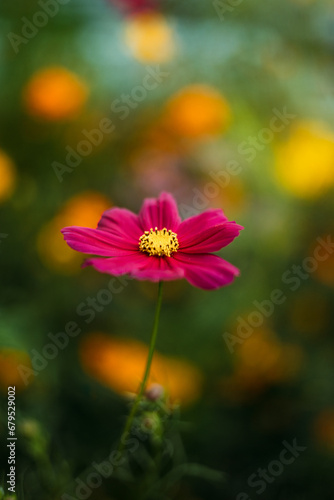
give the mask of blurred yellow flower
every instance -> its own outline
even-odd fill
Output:
[[[50,121],[56,121],[64,119],[70,119],[76,116],[87,100],[88,92],[87,86],[81,81],[77,75],[62,67],[51,67],[41,70],[34,74],[25,87],[23,93],[24,102],[27,110],[31,115]]]
[[[96,227],[102,213],[111,206],[111,202],[104,196],[98,192],[88,191],[75,196],[68,201],[54,218],[43,227],[38,235],[37,246],[40,257],[45,265],[52,270],[68,274],[76,273],[80,270],[80,266],[83,261],[83,256],[79,253],[73,250],[66,244],[60,231],[63,227],[73,225],[87,227]]]
[[[141,62],[150,63],[161,63],[167,61],[173,56],[175,49],[174,33],[165,18],[160,14],[156,12],[143,12],[133,16],[126,22],[125,29],[125,42],[134,57]]]
[[[208,85],[203,85],[198,84],[185,87],[177,93],[167,102],[164,120],[167,127],[178,135],[193,138],[197,138],[201,136],[217,134],[225,131],[230,121],[231,115],[230,108],[224,97],[214,88]]]
[[[26,386],[23,379],[18,370],[18,366],[23,365],[28,368],[32,369],[31,362],[29,355],[24,351],[14,349],[10,348],[0,348],[0,391],[7,392],[9,386],[15,386],[17,391],[25,388]]]
[[[148,352],[148,347],[141,342],[113,337],[100,333],[93,333],[85,338],[81,343],[80,354],[81,361],[84,371],[91,376],[120,394],[137,392],[143,376]],[[154,382],[162,385],[166,390],[172,401],[179,401],[184,405],[189,404],[197,400],[201,394],[203,378],[200,370],[187,361],[175,358],[167,357],[155,352],[148,384],[148,389]]]
[[[0,202],[4,201],[10,197],[15,187],[16,179],[16,169],[14,164],[10,157],[0,149]]]
[[[334,134],[331,130],[327,129],[325,125],[313,122],[300,122],[292,127],[288,140],[280,144],[276,149],[276,156],[275,165],[277,178],[283,187],[296,196],[303,198],[311,198],[320,196],[329,187],[334,184]]]

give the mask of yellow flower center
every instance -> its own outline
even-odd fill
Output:
[[[169,257],[175,252],[177,252],[179,245],[177,237],[177,234],[165,228],[158,230],[157,227],[155,229],[151,228],[150,231],[146,231],[139,239],[139,250],[147,253],[151,256],[165,256]]]

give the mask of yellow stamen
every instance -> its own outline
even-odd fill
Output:
[[[146,231],[139,239],[139,250],[147,253],[151,256],[165,256],[169,257],[178,250],[179,246],[177,234],[165,228],[158,230],[157,227],[155,229],[151,228],[150,231]]]

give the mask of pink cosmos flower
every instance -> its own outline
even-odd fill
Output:
[[[92,265],[96,270],[116,276],[127,274],[137,279],[155,281],[172,280],[185,278],[194,286],[204,289],[215,289],[230,283],[239,272],[237,268],[217,255],[211,254],[230,244],[243,228],[234,222],[228,221],[221,209],[209,209],[200,214],[181,221],[175,200],[170,194],[164,192],[156,199],[145,199],[138,216],[125,208],[112,208],[104,212],[96,229],[73,226],[61,229],[65,240],[72,249],[85,253],[99,256],[85,261],[84,266]]]

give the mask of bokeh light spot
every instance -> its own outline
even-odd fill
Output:
[[[120,394],[131,393],[137,393],[144,372],[148,351],[147,346],[139,341],[131,340],[125,340],[100,333],[92,333],[82,341],[80,351],[80,359],[85,372],[103,384]],[[201,393],[203,377],[199,369],[187,361],[162,355],[155,351],[147,388],[154,383],[162,385],[166,390],[172,401],[180,402],[184,405],[192,403],[198,399]]]
[[[16,169],[14,164],[10,157],[7,154],[0,150],[0,202],[7,200],[12,194],[14,190],[16,181]]]
[[[60,231],[63,227],[72,225],[95,228],[103,212],[111,207],[111,202],[101,194],[93,191],[88,191],[75,196],[68,201],[54,218],[43,226],[38,236],[37,246],[40,257],[44,264],[53,271],[69,274],[78,272],[83,261],[84,256],[68,247],[64,240]]]
[[[334,184],[334,133],[323,125],[318,123],[310,122],[300,122],[292,127],[290,135],[286,142],[281,143],[276,149],[276,172],[277,178],[282,186],[297,197],[306,198],[314,198],[322,195],[324,191]]]
[[[25,351],[8,348],[0,348],[0,390],[7,393],[9,386],[15,386],[16,390],[20,390],[25,388],[26,386],[24,379],[21,375],[19,369],[20,367],[26,369],[32,370],[31,361],[29,355]],[[29,374],[29,381],[32,380],[32,374]]]
[[[165,18],[161,14],[153,12],[142,12],[131,17],[127,22],[125,26],[125,42],[132,54],[138,61],[143,62],[160,63],[168,61],[173,55],[175,51],[175,44],[173,31]]]
[[[173,132],[181,136],[196,138],[202,136],[217,134],[225,131],[230,121],[231,115],[229,104],[219,91],[208,85],[202,85],[198,84],[185,87],[178,92],[167,102],[165,114],[165,122],[167,127]]]
[[[78,113],[86,102],[88,94],[88,89],[85,83],[76,75],[65,68],[61,67],[50,67],[36,72],[29,81],[24,89],[23,95],[25,106],[29,114],[48,121],[55,121],[74,118]]]

